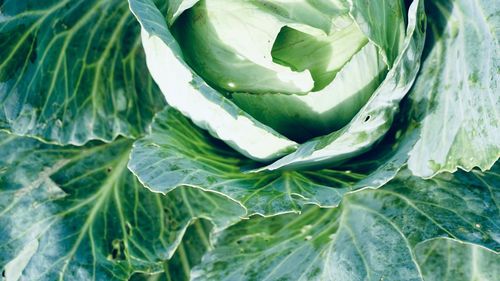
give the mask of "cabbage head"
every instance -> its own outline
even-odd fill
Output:
[[[327,0],[311,1],[252,1],[206,0],[202,1],[170,1],[167,5],[166,21],[161,29],[149,23],[149,18],[162,15],[158,12],[145,15],[137,8],[137,16],[143,24],[142,39],[150,72],[162,91],[168,104],[245,156],[260,162],[271,163],[265,169],[322,167],[335,165],[367,151],[387,133],[399,108],[399,103],[409,90],[418,72],[423,48],[426,19],[422,2],[417,0],[408,8],[403,1],[385,1],[381,3],[370,1]]]

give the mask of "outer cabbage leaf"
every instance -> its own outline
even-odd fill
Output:
[[[167,276],[167,280],[174,280],[178,281],[185,280],[190,280],[191,269],[200,263],[203,255],[209,250],[213,248],[212,243],[210,240],[211,225],[209,221],[203,220],[198,221],[187,230],[173,257],[166,264],[165,276]]]
[[[164,271],[162,272],[150,274],[144,273],[138,273],[133,275],[128,281],[186,281],[190,280],[191,270],[194,266],[198,265],[201,261],[202,256],[207,252],[205,251],[212,249],[212,243],[210,240],[210,233],[213,225],[207,220],[197,220],[194,224],[189,226],[180,243],[173,257],[164,264]]]
[[[21,135],[26,135],[61,144],[73,144],[80,145],[92,139],[111,141],[119,135],[134,137],[141,135],[155,113],[165,105],[157,87],[148,75],[144,75],[147,71],[143,51],[140,44],[139,27],[131,14],[125,1],[117,0],[6,0],[0,2],[0,127]]]
[[[427,241],[418,245],[415,249],[415,253],[425,281],[471,281],[475,280],[486,281],[496,281],[500,275],[500,255],[476,245],[464,244],[453,240],[440,238]]]
[[[222,142],[209,136],[206,132],[198,128],[179,112],[172,108],[168,108],[156,116],[149,135],[135,143],[131,156],[129,167],[144,185],[156,192],[167,193],[179,186],[191,186],[222,193],[242,203],[248,210],[248,215],[258,213],[264,215],[270,215],[286,212],[299,212],[305,204],[315,204],[325,207],[336,207],[344,194],[367,187],[376,188],[391,180],[407,159],[407,153],[414,141],[415,135],[407,135],[394,146],[394,134],[385,142],[392,145],[381,145],[371,153],[353,161],[340,169],[325,169],[317,171],[298,171],[244,172],[253,168],[256,163],[231,149]]]
[[[196,218],[210,219],[218,229],[239,221],[245,210],[237,203],[225,196],[187,187],[177,189],[166,196],[151,192],[144,188],[126,168],[132,141],[121,138],[110,144],[93,143],[83,147],[45,145],[35,140],[0,134],[0,238],[0,271],[10,279],[31,280],[126,280],[135,270],[148,273],[163,271],[163,262],[171,257],[179,244],[189,224]]]
[[[142,37],[149,69],[151,74],[160,87],[168,103],[190,118],[200,127],[206,129],[218,138],[223,140],[231,146],[248,157],[262,161],[271,160],[295,150],[296,144],[268,127],[262,124],[244,112],[214,89],[207,85],[205,81],[194,72],[185,62],[180,48],[166,25],[163,15],[151,0],[130,0],[130,7],[142,26]]]
[[[423,1],[413,1],[408,12],[408,25],[406,35],[402,49],[385,79],[366,104],[357,114],[350,123],[340,130],[325,136],[317,138],[300,145],[296,151],[280,159],[266,168],[270,170],[283,169],[308,168],[327,165],[337,164],[366,151],[385,135],[390,128],[402,98],[406,95],[418,73],[421,53],[423,49],[425,38],[426,20]]]
[[[428,1],[426,7],[429,17],[429,32],[426,50],[427,56],[413,90],[409,95],[413,102],[415,116],[421,123],[421,137],[411,153],[409,167],[417,176],[430,177],[440,172],[447,171],[452,172],[459,168],[470,170],[476,166],[482,169],[489,169],[500,156],[500,91],[498,87],[500,80],[499,70],[500,66],[500,6],[497,1],[482,0],[476,1],[454,0]]]
[[[253,218],[230,227],[216,236],[215,248],[204,256],[201,264],[193,269],[194,280],[384,280],[423,280],[414,249],[419,243],[437,237],[448,237],[459,241],[477,244],[496,252],[500,251],[500,210],[497,205],[500,197],[498,166],[491,172],[474,171],[469,173],[444,174],[427,181],[414,176],[406,169],[394,181],[377,190],[366,190],[346,195],[339,208],[329,209],[311,208],[300,215],[283,215],[270,218]]]

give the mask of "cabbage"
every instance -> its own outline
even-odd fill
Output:
[[[499,53],[500,7],[494,0],[383,0],[0,0],[0,280],[454,280],[497,280],[500,275],[500,180]]]

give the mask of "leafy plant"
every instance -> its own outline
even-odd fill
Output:
[[[403,0],[373,1],[349,0],[288,1],[182,0],[0,0],[0,268],[2,280],[455,280],[497,280],[500,273],[500,163],[500,128],[499,53],[500,7],[492,0]]]

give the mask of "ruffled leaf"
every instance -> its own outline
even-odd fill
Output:
[[[201,264],[193,270],[194,280],[364,280],[423,280],[414,249],[418,243],[437,237],[446,237],[463,242],[474,243],[498,252],[500,248],[498,237],[500,221],[500,210],[497,203],[499,199],[499,165],[491,172],[484,173],[477,171],[469,173],[445,174],[428,181],[412,176],[408,170],[404,171],[392,182],[376,190],[365,190],[346,196],[338,208],[330,209],[311,208],[300,215],[285,215],[268,218],[256,218],[238,223],[218,235],[214,249],[204,256]]]
[[[159,272],[163,270],[163,262],[172,257],[190,223],[197,218],[209,219],[218,228],[225,227],[239,220],[244,214],[244,207],[224,196],[188,187],[178,188],[166,196],[151,192],[143,187],[127,169],[127,164],[132,141],[121,138],[111,144],[93,143],[83,147],[62,147],[43,144],[34,140],[1,134],[0,143],[0,230],[0,268],[5,276],[13,277],[17,276],[22,280],[125,280],[134,272]]]
[[[326,207],[335,207],[346,193],[368,187],[377,188],[392,178],[406,161],[408,150],[414,142],[414,137],[409,136],[395,145],[383,145],[371,154],[360,159],[356,159],[341,169],[326,169],[315,171],[244,172],[254,167],[255,163],[225,145],[194,125],[185,117],[173,108],[168,108],[156,116],[150,135],[135,142],[129,166],[143,184],[156,192],[168,193],[179,186],[193,186],[222,193],[242,203],[248,210],[248,215],[256,213],[269,215],[286,212],[298,212],[305,204],[314,204]]]

